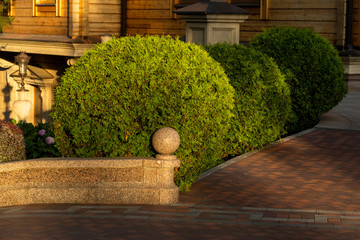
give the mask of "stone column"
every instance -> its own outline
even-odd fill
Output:
[[[208,1],[201,1],[192,5],[182,8],[173,12],[179,15],[180,19],[186,22],[186,42],[189,42],[197,44],[213,44],[219,42],[239,43],[240,33],[240,23],[245,21],[250,13],[247,11],[234,5],[230,4],[225,0],[212,0]]]

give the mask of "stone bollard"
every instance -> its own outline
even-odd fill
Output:
[[[158,183],[162,189],[160,193],[160,204],[176,203],[178,196],[179,192],[178,188],[174,182],[174,168],[180,167],[180,160],[173,153],[177,150],[180,145],[180,137],[176,130],[172,128],[168,127],[163,127],[155,132],[152,138],[152,144],[156,152],[158,152],[155,157],[162,166],[157,169],[157,177]]]

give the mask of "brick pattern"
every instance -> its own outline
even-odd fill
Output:
[[[347,239],[358,239],[360,235],[360,212],[348,212],[282,209],[265,209],[246,207],[178,204],[165,206],[152,206],[136,205],[132,206],[96,205],[79,205],[57,204],[55,205],[31,205],[0,208],[0,239],[59,239],[177,239]]]
[[[191,204],[219,205],[230,206],[241,206],[265,208],[310,209],[346,211],[360,211],[360,193],[359,189],[360,171],[360,131],[317,130],[250,156],[222,169],[194,184],[190,192],[182,193],[179,202]]]
[[[290,226],[295,227],[304,227],[334,229],[352,229],[360,232],[360,212],[344,211],[336,211],[293,209],[259,208],[230,206],[198,205],[178,204],[163,206],[133,205],[135,206],[93,205],[77,205],[60,204],[56,205],[49,205],[48,208],[43,205],[32,205],[0,208],[1,219],[7,219],[19,217],[61,217],[84,218],[100,218],[123,219],[150,220],[157,220],[173,222],[213,223],[222,224],[249,225]]]
[[[198,222],[228,224],[244,224],[253,225],[260,224],[265,225],[292,226],[327,228],[332,229],[339,228],[360,230],[360,212],[312,210],[290,209],[260,208],[227,206],[198,205],[177,204],[176,205],[158,206],[120,206],[104,205],[100,206],[92,205],[57,205],[55,210],[53,205],[48,209],[42,205],[33,205],[4,208],[0,209],[1,219],[21,217],[62,217],[67,216],[81,218],[94,218],[98,217],[105,218],[134,219],[143,220],[157,220],[181,222]]]
[[[332,130],[316,130],[244,158],[202,179],[194,185],[190,192],[181,193],[179,204],[154,206],[144,205],[88,205],[64,204],[13,206],[0,208],[0,239],[141,239],[220,239],[283,240],[293,239],[326,240],[330,239],[345,240],[360,239],[360,195],[358,184],[360,177],[360,132]]]

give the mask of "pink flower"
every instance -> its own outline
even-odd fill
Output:
[[[55,141],[54,140],[52,137],[47,137],[46,139],[46,143],[50,145],[50,144],[54,144]]]
[[[44,136],[46,131],[43,129],[42,129],[38,131],[38,133],[40,136]]]

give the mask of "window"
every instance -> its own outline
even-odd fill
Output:
[[[33,0],[33,16],[41,16],[48,17],[57,16],[61,16],[61,0]]]
[[[10,9],[11,11],[11,4],[10,0],[0,0],[0,16],[10,16],[11,14]]]
[[[2,33],[3,29],[5,26],[9,26],[11,22],[13,19],[12,15],[13,15],[11,11],[12,10],[11,5],[12,1],[10,0],[0,0],[0,33]]]

